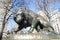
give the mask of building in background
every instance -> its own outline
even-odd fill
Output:
[[[60,31],[60,14],[59,10],[56,10],[51,13],[50,14],[50,23],[51,25],[54,29],[55,33],[58,33],[59,35]]]

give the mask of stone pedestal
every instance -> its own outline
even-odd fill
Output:
[[[60,40],[60,35],[55,34],[50,32],[48,32],[44,31],[46,32],[37,33],[25,34],[11,34],[5,38],[3,39],[6,40],[4,39],[9,40]]]
[[[52,34],[47,34],[49,35],[45,34],[41,34],[37,33],[38,34],[25,34],[21,35],[20,33],[20,35],[16,35],[14,36],[14,40],[51,40],[56,39],[60,39],[58,35]]]

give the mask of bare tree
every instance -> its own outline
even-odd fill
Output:
[[[45,11],[46,16],[49,18],[50,18],[49,15],[49,7],[50,5],[54,5],[56,1],[60,1],[58,0],[30,0],[30,2],[32,2],[38,10],[42,10]],[[52,3],[51,4],[51,2],[52,2]]]
[[[11,6],[10,6],[12,2],[12,0],[3,0],[2,2],[4,6],[5,11],[3,19],[2,27],[0,35],[0,40],[2,40],[3,31],[5,27],[6,21],[7,23],[6,19],[7,15],[10,10]]]

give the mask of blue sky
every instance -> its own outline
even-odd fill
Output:
[[[31,10],[35,12],[36,13],[38,13],[38,8],[37,10],[33,3],[30,3],[29,8]]]
[[[58,2],[57,1],[54,5],[50,6],[49,6],[48,10],[51,12],[57,9],[60,11],[60,3]]]
[[[60,3],[58,2],[57,2],[52,6],[47,7],[50,9],[47,9],[51,12],[57,9],[59,9],[60,12]],[[16,25],[16,24],[13,19],[9,19],[9,23],[7,29],[10,30],[12,30],[10,29]],[[28,8],[37,13],[38,13],[38,8],[37,10],[33,3],[28,4],[30,5],[26,4],[30,7]],[[13,9],[12,7],[13,10],[19,7],[15,5],[19,2],[21,1],[19,0],[15,0],[15,2],[13,4]],[[29,3],[29,0],[25,0],[25,2]]]

